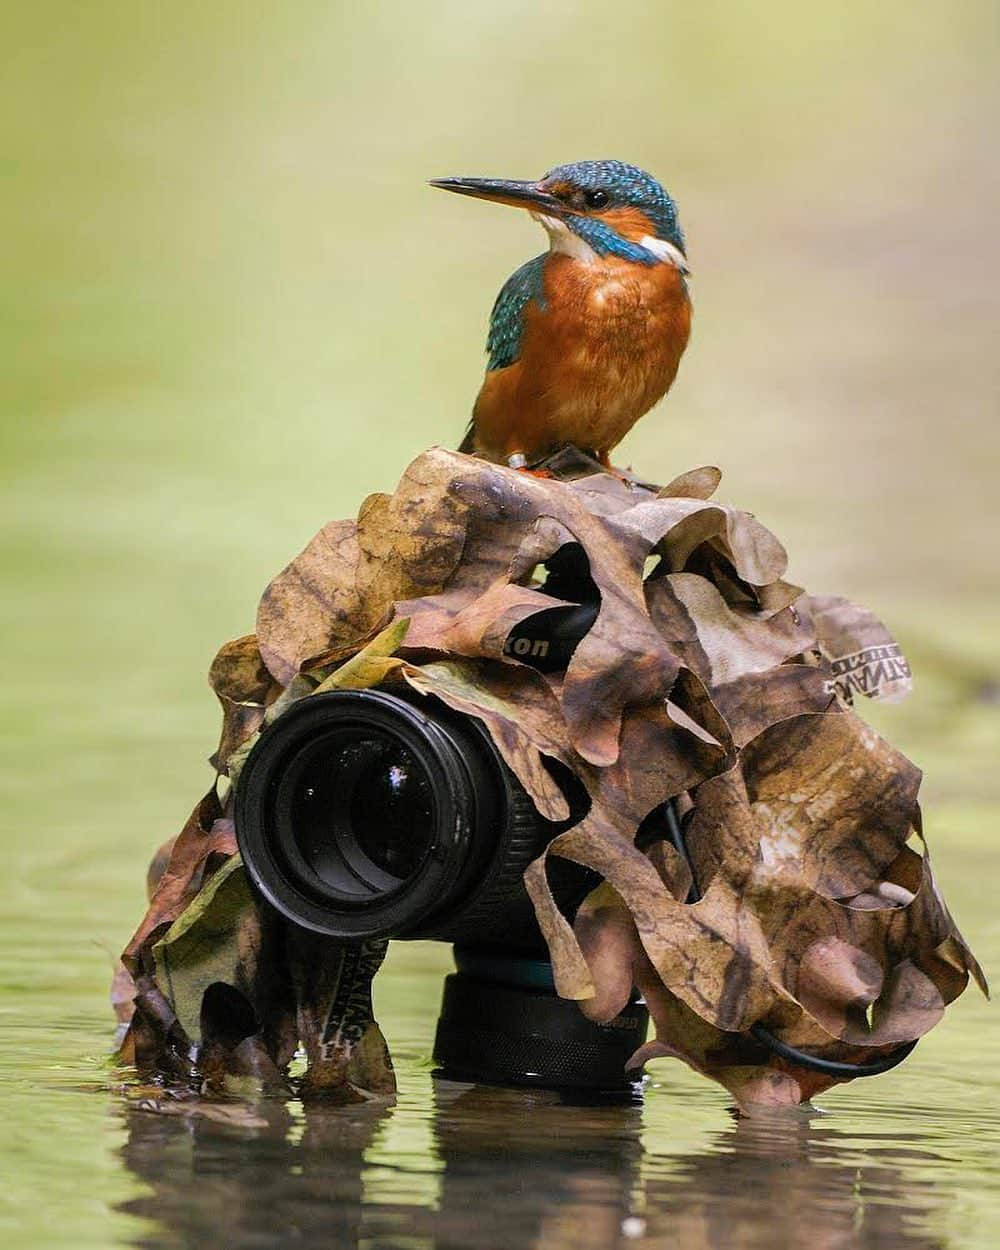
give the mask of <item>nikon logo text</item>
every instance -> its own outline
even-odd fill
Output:
[[[507,654],[512,654],[522,657],[526,656],[535,657],[547,657],[549,649],[549,639],[532,639],[525,637],[520,637],[516,639],[508,639],[504,649]]]

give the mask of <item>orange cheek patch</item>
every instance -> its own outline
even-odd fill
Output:
[[[656,230],[653,223],[641,209],[633,206],[616,206],[592,215],[606,224],[622,237],[637,243],[645,236],[655,236]]]

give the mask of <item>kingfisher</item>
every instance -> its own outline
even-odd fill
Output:
[[[492,309],[487,340],[488,367],[461,450],[516,469],[526,469],[567,443],[582,449],[611,471],[610,453],[636,422],[670,389],[690,334],[691,312],[685,244],[674,200],[650,173],[620,160],[587,160],[555,167],[537,181],[452,177],[432,180],[431,186],[528,211],[549,235],[549,250],[523,264],[505,282]]]

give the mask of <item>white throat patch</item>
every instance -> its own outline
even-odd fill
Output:
[[[584,264],[593,264],[599,260],[598,255],[588,243],[568,227],[561,219],[538,213],[530,214],[546,230],[550,241],[550,251],[554,253],[563,253]]]

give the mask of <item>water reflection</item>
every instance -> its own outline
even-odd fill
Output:
[[[806,1112],[732,1122],[712,1136],[704,1148],[673,1155],[643,1147],[643,1110],[637,1106],[573,1106],[550,1095],[437,1082],[428,1121],[412,1108],[373,1104],[344,1108],[268,1103],[244,1110],[231,1104],[228,1123],[199,1116],[164,1116],[129,1108],[123,1161],[150,1191],[121,1209],[149,1218],[149,1230],[134,1243],[145,1247],[268,1246],[399,1248],[422,1250],[513,1247],[581,1250],[668,1245],[686,1250],[753,1250],[757,1247],[830,1250],[848,1245],[865,1250],[932,1250],[945,1242],[921,1229],[944,1198],[918,1176],[900,1143],[846,1136],[825,1116]],[[420,1148],[378,1151],[397,1116]],[[911,1149],[924,1163],[932,1157],[925,1148]]]
[[[934,1186],[906,1169],[907,1149],[871,1136],[865,1143],[863,1162],[858,1163],[858,1137],[847,1137],[820,1112],[799,1111],[736,1121],[729,1131],[717,1135],[712,1149],[683,1157],[677,1172],[666,1183],[650,1177],[646,1188],[649,1244],[663,1244],[660,1238],[669,1235],[672,1244],[693,1250],[752,1250],[779,1247],[795,1250],[837,1250],[848,1245],[855,1250],[932,1250],[945,1244],[941,1239],[920,1230],[923,1218],[941,1203]],[[909,1151],[911,1159],[928,1162],[936,1156],[922,1148]]]

